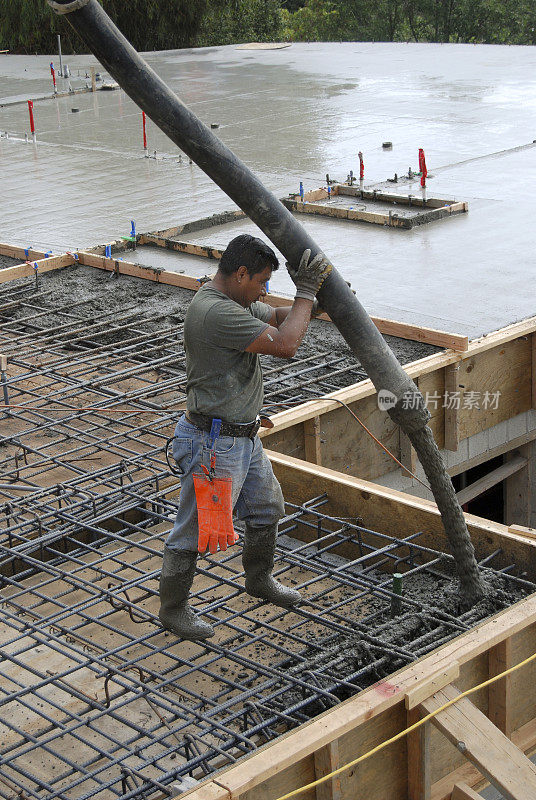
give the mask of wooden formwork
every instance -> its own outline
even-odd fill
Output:
[[[0,254],[16,259],[20,259],[22,263],[0,270],[0,283],[8,282],[33,275],[37,272],[39,274],[71,265],[75,263],[75,255],[68,253],[52,256],[47,256],[44,252],[31,249],[25,250],[25,248],[4,243],[0,243]]]
[[[499,674],[536,653],[536,597],[532,595],[414,663],[268,745],[184,795],[189,800],[275,800],[321,778],[395,736],[444,701]],[[441,800],[471,798],[470,789],[484,787],[490,780],[509,796],[521,800],[536,798],[536,774],[521,755],[536,750],[536,660],[510,675],[477,691],[456,711],[442,712],[437,718],[327,781],[296,796],[305,800]],[[288,501],[302,503],[311,493],[324,492],[329,496],[329,507],[340,515],[362,516],[365,525],[406,535],[411,531],[425,530],[425,541],[440,549],[446,544],[437,510],[432,503],[422,501],[283,456],[269,454]],[[514,560],[520,570],[536,575],[536,542],[509,533],[507,527],[465,515],[477,550],[481,555],[502,548],[501,563]],[[509,763],[515,764],[516,776],[507,775]],[[451,743],[457,734],[460,746]],[[497,758],[497,749],[503,753],[502,761]],[[453,790],[456,784],[469,788]]]
[[[395,228],[410,229],[415,226],[438,220],[468,211],[468,203],[444,199],[411,195],[403,195],[372,190],[366,190],[352,185],[336,183],[328,188],[322,188],[305,193],[302,197],[294,193],[281,201],[290,210],[296,213],[312,214],[353,221],[365,222]],[[356,202],[360,200],[385,205],[388,212],[330,205],[330,200],[337,197],[352,197]],[[410,216],[397,213],[397,208],[403,206],[420,209]],[[394,210],[388,210],[391,205]]]
[[[155,267],[148,267],[111,257],[107,258],[100,253],[104,250],[104,245],[89,251],[80,251],[77,255],[81,264],[121,274],[147,279],[162,283],[196,291],[200,286],[200,282],[195,278]],[[374,316],[370,318],[382,334],[425,343],[462,352],[468,348],[468,337],[462,335]],[[141,247],[148,244],[209,259],[220,259],[222,252],[203,245],[175,241],[165,236],[149,234],[141,234],[137,245]],[[290,305],[291,299],[270,293],[263,301],[274,307]],[[173,235],[177,227],[163,233]],[[330,320],[326,314],[321,314],[320,319]],[[117,248],[118,252],[122,244]]]
[[[428,405],[432,416],[429,424],[439,447],[455,452],[463,440],[536,407],[536,316],[470,342],[465,352],[446,351],[429,356],[404,367],[424,395],[433,400]],[[379,406],[377,393],[371,381],[367,380],[333,393],[320,401],[310,401],[295,409],[278,413],[273,418],[274,428],[261,434],[267,447],[277,451],[371,480],[380,477],[393,469],[393,462],[355,422],[338,401],[345,402],[383,444],[411,469],[414,457],[401,430]],[[536,432],[525,434],[510,442],[507,449],[523,445],[536,438]],[[457,394],[460,408],[454,407],[444,400]],[[505,452],[498,447],[488,450],[487,459]],[[490,399],[497,392],[501,393],[496,403]],[[465,465],[464,470],[475,465],[476,461]],[[477,408],[470,398],[479,400]]]

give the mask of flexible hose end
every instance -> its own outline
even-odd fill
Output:
[[[61,15],[68,14],[81,8],[88,4],[91,0],[65,0],[63,3],[62,0],[47,0],[48,5],[53,9],[56,14]]]

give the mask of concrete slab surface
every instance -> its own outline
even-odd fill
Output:
[[[370,313],[475,336],[536,313],[534,294],[533,176],[536,165],[536,55],[535,48],[436,44],[319,43],[297,44],[278,50],[237,50],[234,46],[148,54],[148,61],[206,124],[219,123],[215,133],[241,157],[279,197],[298,190],[300,179],[307,191],[323,184],[326,173],[343,180],[351,169],[358,174],[358,150],[365,154],[365,186],[387,186],[385,179],[417,168],[418,147],[426,151],[430,195],[468,200],[470,213],[406,231],[318,218],[302,220],[354,288]],[[233,207],[229,200],[193,165],[149,122],[149,149],[157,158],[143,158],[140,110],[121,91],[85,94],[34,103],[39,144],[24,144],[24,133],[29,130],[25,103],[0,107],[0,131],[9,131],[10,139],[0,138],[3,192],[0,201],[0,240],[62,252],[65,248],[86,247],[128,234],[132,218],[140,231],[162,229]],[[4,56],[0,62],[0,104],[50,92],[49,57]],[[74,77],[96,63],[91,56],[66,57]],[[273,283],[275,291],[287,283],[280,270]],[[418,181],[407,182],[406,191],[416,193]],[[383,141],[393,141],[393,150],[382,150]]]

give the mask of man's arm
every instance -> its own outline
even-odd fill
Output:
[[[271,318],[269,326],[246,348],[246,352],[260,353],[285,358],[292,358],[295,354],[304,337],[311,317],[312,301],[304,298],[296,298],[292,306],[277,308]]]
[[[292,304],[291,305],[278,307],[272,309],[272,315],[269,323],[272,327],[279,328],[286,318],[292,309]]]
[[[332,266],[323,253],[319,253],[311,260],[311,252],[308,248],[303,254],[297,267],[287,264],[289,274],[296,286],[296,295],[292,306],[279,327],[269,325],[245,350],[249,352],[260,353],[286,358],[293,357],[302,341],[309,323],[316,294],[331,271]]]
[[[292,306],[288,305],[274,308],[272,308],[272,315],[269,321],[269,324],[274,327],[279,328],[290,312]],[[315,298],[311,312],[311,319],[318,317],[325,312]]]

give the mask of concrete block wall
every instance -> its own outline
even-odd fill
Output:
[[[492,458],[499,454],[515,449],[528,459],[528,466],[506,481],[505,511],[507,524],[521,524],[536,528],[536,443],[524,440],[533,433],[536,441],[536,410],[530,410],[461,441],[456,452],[442,450],[442,457],[451,474],[458,474],[473,466],[472,459],[479,459],[479,463],[485,463],[487,454]],[[406,474],[400,468],[375,480],[376,483],[427,499],[433,499],[431,491]],[[415,474],[426,483],[426,479],[421,465],[417,463]]]

